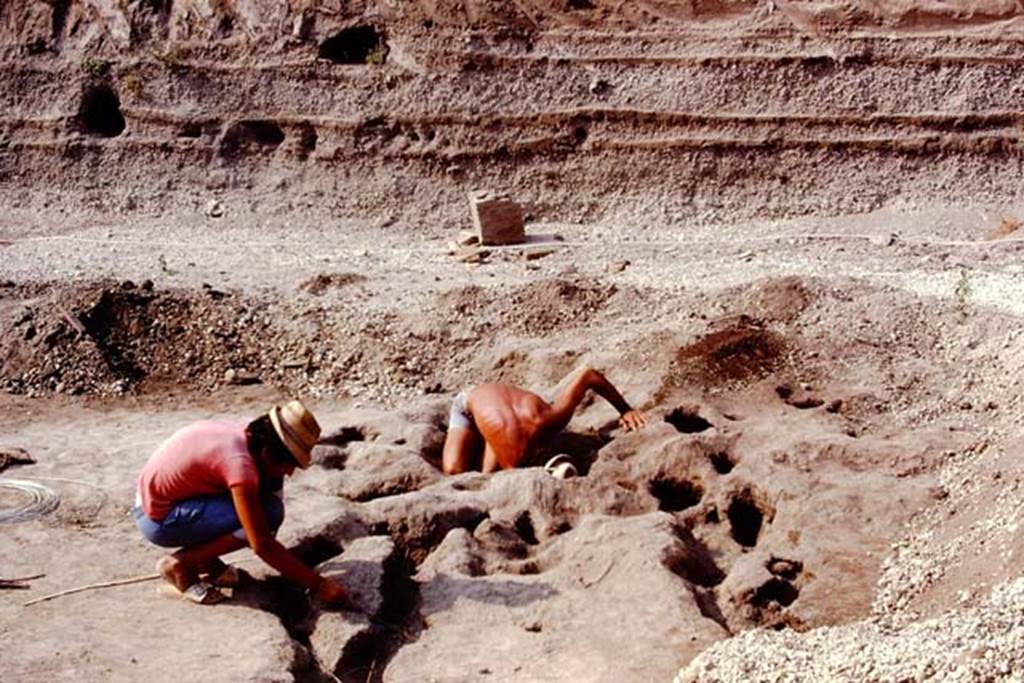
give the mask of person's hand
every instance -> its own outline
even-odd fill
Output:
[[[329,605],[341,607],[350,610],[357,610],[347,590],[338,583],[328,578],[323,578],[318,587],[316,593],[316,597]]]
[[[620,416],[619,422],[619,426],[627,431],[632,431],[637,430],[643,427],[647,424],[647,418],[640,410],[630,410]]]

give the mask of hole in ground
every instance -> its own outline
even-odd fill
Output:
[[[717,586],[725,579],[726,575],[715,562],[711,551],[703,542],[699,540],[685,527],[677,526],[675,532],[683,547],[681,552],[678,548],[669,555],[666,565],[672,572],[694,585],[705,587]]]
[[[302,539],[290,550],[307,566],[316,566],[339,555],[343,550],[340,544],[324,536],[319,535]]]
[[[265,603],[265,609],[278,617],[291,638],[308,648],[310,644],[310,625],[308,619],[311,613],[311,602],[304,588],[293,582],[278,576],[271,576],[261,582],[269,596],[269,603]]]
[[[773,557],[766,564],[766,568],[773,574],[784,579],[791,581],[795,579],[802,571],[803,567],[802,562],[795,560],[791,560]]]
[[[775,577],[771,579],[756,589],[751,599],[751,604],[760,607],[766,606],[770,603],[776,603],[782,606],[788,606],[792,604],[799,595],[799,590],[789,582],[783,579]]]
[[[554,536],[557,535],[561,535],[572,530],[572,524],[567,520],[560,520],[552,525],[550,528],[550,535]]]
[[[673,512],[684,510],[699,503],[704,493],[703,489],[699,484],[686,480],[681,480],[669,477],[659,476],[649,481],[648,490],[659,502],[659,510]]]
[[[386,57],[387,48],[382,36],[375,27],[368,25],[360,25],[341,30],[319,45],[318,56],[337,64],[358,64],[383,63]]]
[[[708,421],[699,415],[695,408],[686,406],[680,406],[665,416],[665,421],[672,425],[678,431],[682,433],[698,433],[706,430],[714,426]]]
[[[720,608],[714,590],[695,586],[690,590],[702,616],[715,622],[731,634],[727,621]]]
[[[529,512],[524,510],[517,515],[514,521],[514,527],[517,533],[523,541],[530,545],[537,545],[539,542],[537,538],[531,516]]]
[[[468,504],[451,509],[441,511],[434,515],[425,526],[410,525],[403,521],[392,520],[385,525],[393,541],[401,548],[411,562],[418,566],[441,542],[452,529],[463,528],[472,534],[483,521],[489,518],[488,513],[475,505]]]
[[[423,617],[419,610],[421,602],[419,586],[412,576],[416,569],[405,549],[400,546],[385,563],[381,591],[383,601],[379,612],[372,616],[373,626],[367,631],[353,638],[345,645],[334,673],[340,680],[349,683],[372,681],[381,681],[387,665],[402,646],[417,639],[423,627]]]
[[[725,452],[718,452],[710,455],[709,458],[713,467],[718,474],[725,474],[731,472],[735,465],[735,461],[731,455]]]
[[[109,138],[118,136],[125,130],[126,124],[120,109],[120,102],[118,96],[109,85],[103,84],[89,86],[83,93],[77,117],[77,121],[82,132],[90,135]]]
[[[736,542],[745,547],[752,547],[756,545],[763,521],[764,514],[756,504],[752,493],[747,489],[732,498],[727,511],[727,515],[731,526],[731,535]]]
[[[789,405],[799,409],[811,409],[816,408],[824,404],[824,400],[814,397],[809,396],[789,401]]]
[[[358,426],[345,426],[321,439],[320,443],[331,445],[344,445],[351,442],[361,442],[366,440],[368,433],[366,429]]]
[[[782,384],[775,388],[776,393],[784,402],[793,407],[800,409],[809,409],[816,408],[824,404],[824,400],[808,395],[796,395],[793,388],[787,384]]]
[[[321,438],[320,442],[313,449],[313,459],[314,463],[324,468],[341,470],[345,469],[349,455],[349,449],[345,447],[351,443],[363,442],[368,439],[375,439],[378,435],[365,427],[357,426],[345,426]]]

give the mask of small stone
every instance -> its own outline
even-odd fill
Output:
[[[608,268],[608,272],[613,273],[619,273],[625,271],[632,263],[628,260],[621,260],[609,264]]]
[[[224,377],[226,383],[233,385],[239,386],[257,384],[261,383],[260,378],[254,373],[246,371],[242,369],[230,368],[225,373]]]
[[[464,230],[459,232],[458,237],[455,243],[458,246],[471,246],[479,243],[479,236],[473,231]]]
[[[459,260],[465,263],[474,264],[479,264],[484,262],[490,255],[490,251],[485,249],[463,248],[456,252],[455,256]]]
[[[212,218],[218,218],[224,216],[224,206],[217,200],[210,200],[206,207],[206,215]]]
[[[553,254],[556,250],[552,248],[542,248],[540,249],[528,249],[523,252],[524,258],[528,261],[537,260]]]

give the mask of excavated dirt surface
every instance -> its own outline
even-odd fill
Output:
[[[369,246],[358,278],[339,274],[317,254],[300,263],[271,248],[257,268],[217,277],[217,248],[187,245],[209,286],[188,288],[161,271],[146,240],[119,242],[131,281],[109,277],[119,262],[70,250],[41,252],[17,239],[1,253],[16,281],[2,289],[3,448],[24,447],[38,463],[10,466],[3,476],[46,484],[62,498],[58,511],[40,519],[4,525],[4,577],[43,575],[23,591],[5,591],[1,618],[8,670],[19,679],[165,679],[166,670],[224,680],[382,680],[665,680],[714,643],[758,627],[813,634],[824,626],[982,610],[990,590],[1019,574],[1024,551],[1019,530],[1022,381],[1020,242],[989,239],[996,215],[976,210],[940,214],[948,229],[934,232],[936,217],[885,214],[829,221],[774,223],[690,235],[699,249],[664,246],[672,240],[566,243],[542,259],[526,260],[510,249],[481,264],[463,265],[430,238],[391,230],[415,255]],[[22,601],[76,585],[148,573],[158,553],[138,537],[129,514],[136,472],[157,444],[182,423],[214,414],[245,418],[290,393],[305,396],[329,432],[312,468],[289,484],[286,540],[354,586],[368,616],[322,612],[243,553],[236,558],[258,578],[229,605],[203,609],[158,598],[152,582],[104,589],[23,608]],[[536,469],[444,479],[437,470],[447,408],[456,391],[481,380],[516,381],[551,397],[559,380],[584,363],[601,367],[652,422],[640,433],[617,433],[611,407],[591,401],[550,451],[571,454],[584,476],[561,483]],[[984,676],[1018,664],[1020,629],[1003,646],[964,639],[964,656]],[[79,266],[82,284],[20,277],[45,263],[52,273]],[[878,239],[809,239],[840,226]],[[24,502],[23,493],[0,489],[1,510]],[[740,681],[754,670],[737,669],[704,677]],[[67,226],[58,239],[77,239],[95,228]],[[745,236],[770,230],[778,239],[752,244]],[[262,284],[267,273],[280,272],[287,284]]]
[[[566,2],[176,2],[14,2],[1,5],[0,276],[0,577],[28,587],[0,586],[3,677],[13,680],[504,681],[1017,680],[1024,678],[1024,374],[1024,201],[1021,167],[1022,15],[1016,3]],[[160,597],[152,580],[24,603],[67,588],[148,574],[160,553],[138,536],[130,515],[137,472],[156,446],[182,424],[215,415],[247,420],[286,396],[302,396],[326,428],[313,465],[287,484],[284,538],[306,560],[350,587],[361,613],[327,611],[243,551],[231,557],[253,577],[225,604],[207,609]],[[545,454],[568,453],[582,476],[560,482],[538,468],[444,478],[437,469],[452,397],[480,381],[510,381],[552,398],[565,376],[586,365],[601,368],[651,423],[636,434],[617,431],[614,411],[599,399],[589,400]],[[503,188],[527,206],[528,245],[481,250],[449,245],[469,223],[465,193],[483,187]],[[57,509],[37,518],[3,522],[5,512],[37,503],[25,482],[60,498]]]

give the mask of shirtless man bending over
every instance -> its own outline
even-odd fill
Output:
[[[647,421],[643,413],[632,408],[613,385],[597,370],[585,367],[551,405],[534,393],[506,384],[483,384],[457,395],[451,411],[449,426],[443,451],[442,466],[445,474],[457,474],[473,470],[489,473],[499,469],[509,469],[534,464],[530,461],[539,446],[565,428],[588,391],[592,389],[620,412],[619,425],[629,431],[641,428]]]

